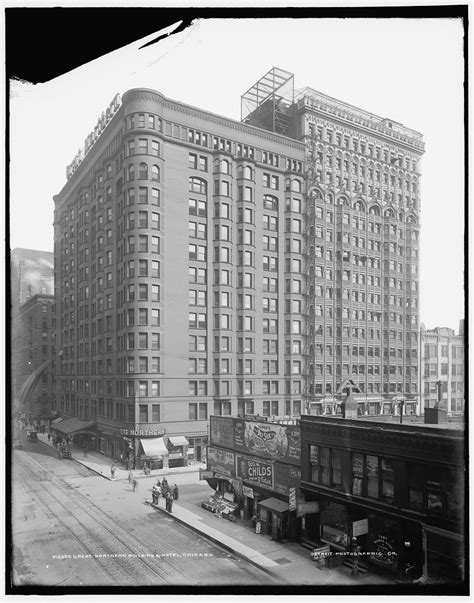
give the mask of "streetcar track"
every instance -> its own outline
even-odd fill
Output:
[[[75,514],[71,514],[71,509],[60,498],[49,491],[44,483],[37,482],[45,493],[66,511],[81,527],[88,540],[93,542],[99,551],[95,551],[94,555],[112,555],[108,557],[91,557],[115,582],[123,580],[124,572],[136,580],[141,577],[136,575],[141,573],[144,580],[149,581],[149,575],[137,570],[136,565],[144,567],[162,582],[166,583],[170,576],[168,571],[163,568],[158,569],[142,558],[135,556],[140,547],[133,548],[134,543],[130,544],[115,534],[97,518],[96,514],[92,515],[90,505],[94,506],[97,511],[101,512],[108,517],[101,509],[92,503],[86,507],[78,497],[73,501],[80,507],[80,511],[85,512],[89,519],[92,520],[114,540],[118,541],[122,549],[134,555],[133,557],[113,557],[119,548],[103,542],[105,537],[91,527],[87,527],[84,522]],[[67,530],[74,540],[80,544],[87,554],[91,554],[92,549],[84,542],[85,538],[80,538],[77,533],[73,532],[66,522],[55,514],[51,506],[43,498],[42,502]],[[55,484],[62,493],[69,495],[68,488],[59,477]],[[33,470],[23,464],[23,475],[35,476]],[[104,560],[114,568],[118,573],[103,564]],[[135,540],[140,545],[134,537],[128,537],[129,542]],[[36,492],[29,486],[30,492]],[[33,464],[37,462],[29,459]],[[119,530],[123,531],[120,527],[116,526]]]
[[[61,523],[77,544],[89,554],[91,553],[90,542],[94,542],[95,546],[103,551],[101,554],[113,555],[119,548],[113,547],[106,539],[118,542],[122,550],[133,552],[133,557],[89,557],[114,584],[123,583],[124,575],[132,577],[133,584],[157,583],[150,580],[150,574],[154,576],[162,583],[175,584],[169,570],[165,569],[164,563],[173,571],[182,575],[182,567],[173,563],[171,558],[159,558],[160,568],[146,558],[136,556],[138,551],[143,550],[143,544],[134,536],[123,529],[120,525],[114,524],[115,533],[105,523],[115,522],[114,518],[88,498],[77,487],[66,482],[63,476],[56,476],[51,480],[49,471],[44,472],[44,466],[33,458],[20,456],[26,459],[20,463],[23,475],[27,476],[26,483],[31,482],[31,476],[39,485],[43,493],[54,500],[50,505],[42,498],[41,502],[47,510],[46,516],[50,519],[54,517]],[[60,505],[80,527],[82,534],[82,539],[53,510],[52,504]],[[67,497],[69,505],[51,492],[48,487],[49,483],[54,483],[60,496]],[[221,547],[213,545],[223,553],[223,559],[236,563],[236,559]],[[46,479],[42,479],[38,482],[38,477],[35,472],[36,467],[41,468],[41,476],[47,475]],[[76,514],[71,513],[71,501],[77,506]],[[77,513],[87,515],[88,527],[84,522],[84,517],[77,517]],[[33,494],[39,495],[30,485],[28,490]],[[170,542],[167,543],[166,553],[171,551]],[[92,530],[90,524],[91,520],[95,524]],[[185,531],[193,532],[184,526]],[[77,478],[76,474],[68,477]]]

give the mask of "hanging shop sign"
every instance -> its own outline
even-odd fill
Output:
[[[289,488],[289,493],[288,497],[289,501],[289,510],[291,511],[296,510],[297,506],[296,493],[296,488]]]
[[[120,94],[116,94],[105,111],[103,111],[93,131],[88,135],[84,141],[84,145],[78,152],[71,163],[66,167],[66,177],[69,179],[84,159],[100,135],[106,127],[121,105],[121,99]]]
[[[369,533],[368,532],[368,518],[366,518],[361,520],[353,522],[352,527],[353,525],[352,533],[353,537],[355,537]]]
[[[214,472],[200,468],[199,471],[199,479],[200,481],[212,478],[214,477]]]
[[[304,502],[299,500],[296,507],[297,511],[297,517],[301,517],[307,514],[315,513],[319,513],[319,501],[310,501]]]
[[[235,476],[235,472],[234,468],[235,462],[235,458],[234,453],[209,446],[207,454],[207,469],[211,471],[215,471],[221,474],[231,477]]]
[[[254,493],[252,488],[245,486],[243,486],[242,489],[243,489],[243,493],[246,497],[254,499]]]

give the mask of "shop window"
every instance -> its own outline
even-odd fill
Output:
[[[366,460],[367,489],[367,496],[371,498],[379,498],[379,484],[378,461],[378,457],[369,455],[367,455]]]
[[[364,495],[363,494],[363,479],[364,455],[355,453],[352,456],[352,494],[360,496]]]
[[[414,510],[419,511],[423,511],[424,506],[423,501],[423,493],[425,481],[425,467],[415,464],[408,467],[408,478],[409,500],[409,507]]]
[[[387,503],[392,504],[394,499],[393,467],[393,461],[388,459],[383,459],[382,457],[381,462],[382,491],[382,500]]]

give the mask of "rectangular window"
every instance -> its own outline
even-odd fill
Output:
[[[142,423],[148,423],[148,405],[144,405],[140,404],[139,407],[139,422]]]

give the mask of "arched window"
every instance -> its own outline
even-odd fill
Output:
[[[220,171],[225,174],[230,174],[230,163],[229,161],[225,159],[221,159],[220,162]]]
[[[344,196],[340,196],[338,199],[338,205],[343,205],[350,206],[350,205],[347,198]]]
[[[295,192],[301,193],[301,181],[297,180],[298,179],[293,179],[292,184],[292,190]]]
[[[391,218],[395,217],[394,216],[393,210],[389,209],[386,209],[384,213],[384,217]]]
[[[160,170],[158,165],[152,165],[151,172],[151,176],[152,180],[159,181],[160,181]]]
[[[252,168],[248,166],[244,166],[243,171],[243,178],[251,180],[253,179],[253,172]]]
[[[148,167],[146,163],[140,163],[139,166],[139,179],[148,179]]]
[[[318,189],[314,189],[312,192],[313,199],[314,198],[320,200],[322,200],[323,196],[322,197],[322,192]]]
[[[135,169],[133,164],[130,164],[128,168],[128,179],[129,181],[134,180],[135,176]]]
[[[326,202],[329,204],[333,204],[334,202],[334,197],[333,193],[327,193],[326,196]]]
[[[354,205],[354,210],[361,212],[365,211],[365,206],[363,202],[361,201],[357,201]]]
[[[207,185],[206,181],[200,178],[196,177],[190,177],[189,180],[189,190],[193,192],[204,194],[204,195],[207,194]]]
[[[380,209],[378,205],[374,205],[370,207],[369,212],[370,215],[380,216]]]

